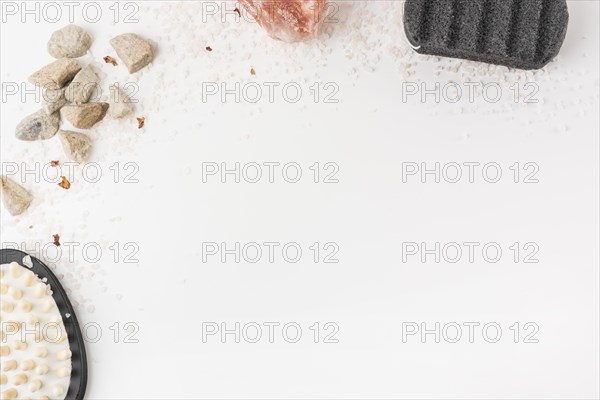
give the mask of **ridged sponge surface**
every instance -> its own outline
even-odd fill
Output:
[[[408,39],[419,53],[474,60],[521,69],[541,69],[559,53],[566,34],[569,17],[566,0],[407,0],[405,4],[404,17],[405,29]]]

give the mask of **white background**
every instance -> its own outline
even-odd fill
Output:
[[[95,43],[81,63],[94,62],[105,83],[133,81],[138,87],[136,116],[146,116],[146,127],[138,131],[135,120],[104,121],[89,132],[95,144],[90,161],[101,167],[102,179],[95,183],[82,178],[81,167],[70,177],[74,186],[66,192],[48,179],[18,175],[24,168],[64,159],[57,137],[46,142],[17,142],[13,133],[17,122],[38,108],[34,96],[6,95],[7,84],[24,82],[31,73],[52,60],[44,48],[51,33],[69,22],[66,14],[57,23],[11,15],[2,23],[0,69],[3,90],[0,145],[3,170],[18,163],[16,179],[33,193],[35,200],[28,212],[16,218],[1,209],[2,247],[15,245],[32,252],[37,244],[71,292],[81,323],[101,328],[103,336],[89,345],[89,399],[139,398],[599,398],[598,381],[598,197],[599,7],[596,1],[570,1],[571,24],[561,55],[542,72],[529,73],[413,54],[403,39],[399,2],[344,2],[319,39],[298,46],[274,42],[256,24],[232,18],[233,3],[217,3],[217,14],[206,18],[200,2],[138,2],[137,24],[114,18],[112,2],[101,2],[104,12],[99,22],[89,22],[77,11],[74,20],[92,34]],[[297,242],[304,251],[300,263],[286,263],[278,251],[275,263],[221,262],[216,255],[202,263],[202,243]],[[298,162],[304,175],[298,184],[286,183],[279,170],[274,182],[221,182],[218,176],[203,182],[202,169],[203,163]],[[402,243],[497,242],[504,252],[499,263],[485,262],[479,249],[472,264],[465,255],[456,263],[401,257]],[[497,162],[504,174],[498,183],[486,183],[479,168],[471,184],[465,175],[459,183],[402,177],[403,163]],[[297,83],[304,90],[300,102],[293,104],[279,97],[272,103],[263,98],[257,103],[202,96],[205,83]],[[134,76],[101,61],[104,55],[117,56],[107,42],[112,37],[131,30],[157,42],[156,63]],[[503,92],[497,104],[478,93],[471,102],[466,92],[458,103],[415,96],[403,100],[403,90],[414,83],[430,88],[452,82],[497,83]],[[205,322],[236,324],[278,322],[272,344],[266,327],[258,344],[211,335],[203,344],[202,327]],[[465,326],[458,344],[417,335],[401,340],[405,322],[422,324],[479,322],[472,344]],[[313,263],[311,244],[337,243],[339,264]],[[338,164],[337,183],[312,183],[314,162]],[[314,343],[310,325],[336,323],[338,343]],[[536,163],[538,183],[515,183],[511,164]],[[538,263],[514,262],[511,244],[536,243]],[[314,102],[309,87],[329,82],[337,86],[336,103]],[[72,260],[65,253],[51,263],[53,233],[60,233],[62,241],[79,243]],[[298,343],[285,342],[280,327],[293,321],[304,330]],[[480,328],[491,321],[503,329],[498,343],[487,343]],[[537,103],[526,103],[523,94],[515,101],[510,86],[522,89],[533,81]],[[87,243],[97,243],[103,250],[101,259],[93,263],[80,250]],[[524,324],[530,322],[539,327],[534,343],[524,343]],[[137,324],[136,343],[125,343],[124,323]],[[125,262],[125,243],[135,243],[137,263]],[[124,183],[125,162],[135,166],[135,183]],[[517,322],[522,330],[517,344],[510,327]],[[122,248],[115,262],[111,244]],[[114,324],[119,323],[120,336],[115,344]],[[121,174],[115,179],[113,165],[118,162]]]

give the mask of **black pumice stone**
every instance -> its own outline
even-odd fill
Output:
[[[566,36],[569,16],[566,0],[407,0],[405,4],[404,17],[405,30],[408,39],[418,53],[473,60],[520,69],[530,70],[543,68],[558,54]]]

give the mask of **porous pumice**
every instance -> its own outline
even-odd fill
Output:
[[[45,398],[64,399],[69,387],[72,367],[71,360],[72,355],[62,317],[51,294],[51,288],[30,270],[16,263],[0,265],[0,283],[7,291],[1,295],[3,304],[22,304],[26,301],[27,307],[3,307],[0,314],[2,338],[0,345],[1,374],[0,379],[0,398],[5,399]]]

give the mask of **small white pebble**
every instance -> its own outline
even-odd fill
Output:
[[[72,352],[68,349],[66,349],[59,352],[58,352],[56,356],[57,360],[62,361],[70,359],[72,355]]]
[[[0,376],[0,384],[5,385],[3,384],[7,384],[8,380],[6,375],[2,374]]]
[[[19,351],[23,351],[27,349],[28,345],[26,341],[15,341],[13,345],[14,349]]]
[[[8,293],[8,286],[4,284],[0,284],[0,294],[5,295]]]
[[[36,365],[34,361],[32,360],[24,360],[22,364],[22,370],[27,371],[33,370],[34,369]]]
[[[2,327],[5,332],[9,334],[13,334],[17,332],[21,329],[21,324],[18,322],[12,321],[8,321],[3,323],[2,322]]]
[[[44,337],[42,331],[40,330],[36,330],[35,335],[35,339],[36,343],[40,343],[40,342],[44,341]]]
[[[52,391],[54,396],[59,397],[63,395],[64,394],[64,390],[62,386],[58,384],[55,384],[53,387]]]
[[[42,282],[38,282],[34,287],[34,293],[35,297],[40,298],[44,297],[46,295],[47,291],[47,285]]]
[[[24,283],[26,287],[32,286],[32,285],[35,281],[35,274],[31,271],[26,271],[23,278]]]
[[[18,391],[16,389],[12,388],[2,392],[0,395],[0,399],[5,400],[11,400],[16,399],[18,395]]]
[[[64,367],[57,369],[56,375],[60,378],[62,378],[70,376],[71,372],[70,368]]]
[[[48,350],[44,347],[38,347],[35,351],[35,353],[36,357],[41,358],[46,358],[48,354]]]
[[[5,372],[15,370],[17,367],[17,362],[14,360],[7,360],[2,363],[2,370]]]
[[[12,277],[15,278],[19,278],[21,275],[22,268],[18,263],[14,262],[12,262],[9,267],[10,272]]]
[[[10,355],[10,351],[11,351],[9,346],[0,346],[0,356],[6,356]]]
[[[6,301],[2,301],[0,304],[0,309],[5,312],[7,313],[11,313],[14,309],[14,304]]]
[[[8,294],[12,296],[14,300],[19,300],[22,298],[23,294],[21,290],[19,288],[11,286],[8,290]]]
[[[13,379],[13,381],[14,385],[18,386],[24,384],[28,382],[28,378],[26,374],[20,373],[21,374],[16,374]]]
[[[35,392],[41,389],[43,385],[42,381],[38,379],[34,380],[33,380],[30,385],[29,388],[31,392]]]
[[[53,309],[55,305],[55,302],[52,300],[54,299],[47,299],[44,303],[43,308],[42,306],[43,311],[47,313]]]
[[[18,304],[19,309],[24,312],[28,313],[29,312],[32,310],[32,304],[28,302],[25,300],[20,300]]]
[[[49,367],[46,365],[39,365],[35,370],[38,375],[46,375],[49,371]]]
[[[23,266],[30,268],[33,268],[33,263],[31,257],[28,255],[22,259],[22,262]]]
[[[33,315],[28,315],[26,319],[27,324],[33,326],[39,324],[40,320],[36,316],[32,314]]]

